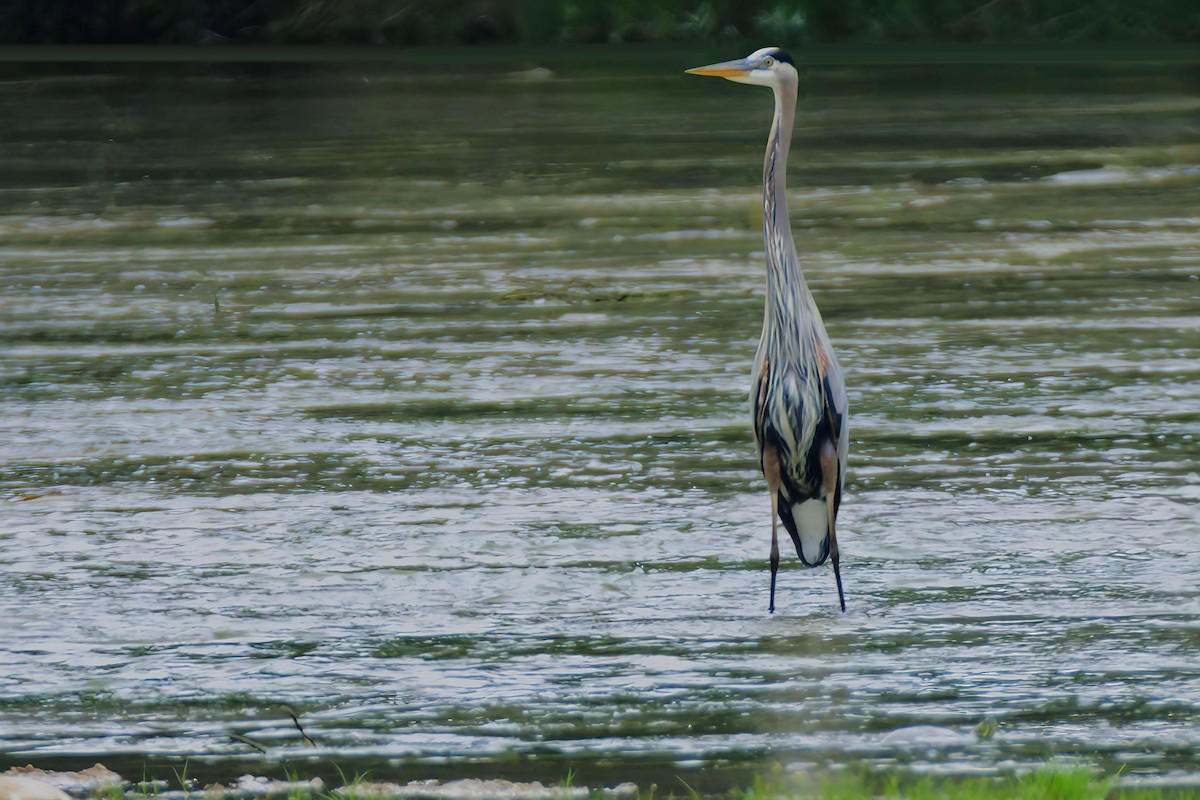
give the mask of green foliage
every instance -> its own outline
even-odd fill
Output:
[[[1064,769],[1050,767],[1005,780],[967,779],[955,784],[954,793],[965,800],[988,800],[992,798],[1009,798],[1025,800],[1104,800],[1108,792],[1108,782],[1095,778],[1089,769]],[[915,800],[932,800],[945,796],[945,789],[927,778],[901,791],[897,790],[894,796],[911,798]]]
[[[793,776],[786,785],[775,785],[760,781],[742,794],[740,800],[865,800],[942,800],[949,797],[958,800],[1105,800],[1112,793],[1111,781],[1096,776],[1090,769],[1052,766],[1005,778],[976,777],[956,778],[938,778],[891,772],[874,773],[861,769],[848,769],[833,775]],[[1135,795],[1142,800],[1155,800],[1163,796],[1156,792]]]
[[[755,28],[764,42],[785,42],[790,44],[804,41],[807,37],[807,16],[804,10],[798,7],[792,7],[781,3],[761,12],[755,19]]]
[[[13,43],[361,43],[410,45],[512,43],[587,43],[679,40],[704,43],[719,38],[747,38],[778,43],[856,41],[1000,41],[1041,42],[1108,41],[1200,41],[1200,3],[1190,0],[1040,0],[1036,3],[1013,0],[647,0],[16,0],[0,5],[0,42]]]
[[[773,783],[760,779],[738,796],[738,800],[945,800],[949,798],[956,800],[1180,800],[1196,796],[1195,789],[1115,788],[1112,779],[1099,776],[1091,769],[1050,764],[1032,771],[1006,777],[933,777],[893,771],[874,772],[862,767],[851,767],[834,774],[799,774],[788,777],[785,782]]]
[[[186,757],[182,766],[182,770],[172,768],[178,782],[185,798],[189,797],[191,784],[187,775],[189,763]]]
[[[975,729],[976,735],[982,740],[988,740],[993,738],[998,728],[998,724],[995,719],[988,717],[978,723]]]
[[[694,788],[681,778],[679,778],[680,783],[683,785],[687,792],[689,800],[702,800],[701,796]]]
[[[720,23],[714,6],[709,2],[703,2],[694,9],[684,12],[683,18],[676,28],[681,38],[694,41],[706,41],[716,38],[720,28]]]
[[[835,772],[779,774],[772,780],[756,779],[753,785],[745,789],[714,796],[704,794],[679,777],[676,791],[661,794],[656,784],[645,787],[638,793],[638,800],[705,800],[710,797],[726,800],[943,800],[948,797],[957,800],[1182,800],[1196,796],[1194,788],[1181,787],[1177,789],[1115,787],[1113,779],[1099,776],[1090,768],[1049,764],[1036,770],[1004,777],[949,777],[919,776],[903,770],[873,770],[863,765],[853,765]],[[306,790],[292,788],[284,800],[363,800],[370,794],[361,790],[367,774],[357,772],[350,777],[334,762],[342,784],[339,790],[314,797]],[[116,787],[110,787],[97,800],[127,800],[131,797],[147,800],[153,796],[145,789],[139,789],[131,795]],[[558,787],[565,789],[575,788],[576,774],[570,767]],[[187,794],[189,785],[186,760],[182,771],[176,770],[176,778]],[[302,779],[292,767],[285,767],[285,776],[289,782],[296,783]],[[155,783],[144,778],[140,787],[153,787]]]

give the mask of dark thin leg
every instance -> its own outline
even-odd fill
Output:
[[[830,542],[830,553],[838,591],[841,610],[844,614],[846,610],[842,581],[840,574],[840,555],[836,536],[835,519],[835,495],[829,494],[826,499],[828,514],[828,527]]]
[[[780,477],[778,454],[774,445],[769,443],[763,447],[761,454],[761,461],[771,499],[772,544],[771,549],[771,586],[769,608],[769,612],[773,613],[775,609],[774,599],[775,595],[776,577],[779,561],[779,553],[777,533]]]
[[[770,556],[771,577],[770,580],[770,593],[769,612],[774,614],[775,608],[775,600],[776,578],[780,559],[777,532],[777,516],[776,509],[777,501],[773,495],[772,510],[772,538]]]
[[[835,518],[841,495],[841,480],[838,456],[834,440],[827,440],[821,445],[820,458],[825,492],[824,499],[827,509],[827,531],[830,542],[830,553],[838,591],[841,610],[845,612],[846,608],[839,564],[839,550],[836,537]]]
[[[835,574],[835,578],[839,595],[839,599],[841,610],[844,614],[846,610],[842,581],[840,574],[839,561],[836,555],[833,558],[833,567]]]
[[[831,534],[831,543],[832,547],[831,558],[838,592],[841,610],[844,614],[846,610],[842,580],[840,574],[840,565],[839,553],[835,534]]]

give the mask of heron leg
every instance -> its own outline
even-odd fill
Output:
[[[780,479],[780,468],[777,450],[774,445],[767,443],[762,450],[762,463],[763,473],[766,478],[771,498],[771,528],[772,534],[770,560],[771,571],[769,612],[773,613],[775,609],[775,597],[776,579],[779,562],[779,551],[777,531],[778,523],[778,510]]]
[[[829,532],[830,538],[830,554],[838,592],[841,610],[844,614],[846,610],[842,580],[840,574],[840,561],[835,526],[835,514],[833,497],[827,498]]]
[[[838,455],[833,442],[828,440],[822,444],[819,457],[823,475],[823,483],[825,490],[825,500],[827,511],[827,529],[830,542],[830,554],[838,592],[841,610],[844,614],[846,609],[842,582],[840,574],[840,560],[836,534],[835,521],[838,499],[840,495],[840,467]]]
[[[771,540],[770,563],[771,574],[770,583],[770,591],[769,612],[773,613],[775,609],[775,600],[776,578],[780,559],[777,533],[778,517],[777,509],[778,505],[778,497],[777,493],[771,493]]]

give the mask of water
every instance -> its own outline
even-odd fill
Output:
[[[478,65],[469,52],[424,64],[3,66],[0,216],[0,544],[0,762],[77,766],[99,760],[132,774],[190,756],[193,773],[300,763],[306,771],[371,769],[373,776],[519,775],[557,780],[572,766],[584,781],[740,781],[762,769],[859,760],[962,773],[1074,756],[1129,776],[1197,782],[1200,709],[1200,442],[1200,113],[1194,64],[830,66],[807,69],[791,169],[791,204],[801,258],[847,372],[854,439],[840,533],[849,612],[839,615],[831,572],[784,560],[777,615],[766,615],[769,503],[754,460],[745,399],[763,299],[757,185],[771,102],[765,91],[678,72],[732,54],[606,53]],[[509,74],[547,60],[559,78],[541,82]],[[306,748],[282,705],[295,707],[316,746]]]

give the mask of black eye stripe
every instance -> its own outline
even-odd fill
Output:
[[[776,49],[771,55],[775,60],[784,63],[795,66],[791,56],[785,51]]]

